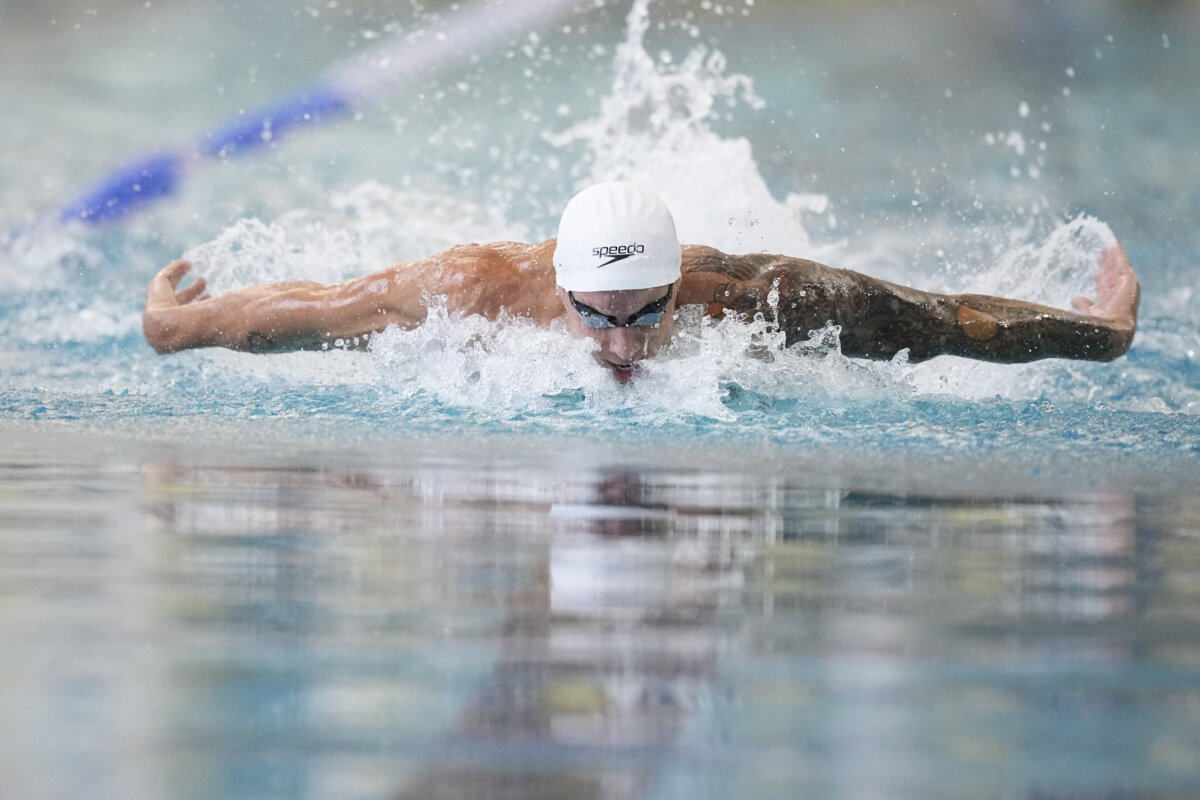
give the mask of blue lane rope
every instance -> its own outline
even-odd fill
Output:
[[[190,169],[204,159],[220,159],[269,145],[288,131],[342,117],[367,99],[479,53],[506,37],[545,23],[581,0],[478,0],[436,27],[393,42],[380,51],[330,70],[325,80],[271,104],[245,112],[202,137],[192,148],[173,151],[161,149],[112,171],[87,192],[63,207],[60,221],[95,224],[116,221],[175,192]]]
[[[121,167],[102,179],[93,189],[65,207],[59,216],[63,222],[78,220],[94,224],[116,220],[173,193],[181,183],[186,172],[188,156],[182,153],[159,153]],[[198,157],[223,158],[266,145],[291,129],[328,120],[348,112],[353,106],[352,99],[329,90],[312,89],[241,116],[205,137],[193,151]]]

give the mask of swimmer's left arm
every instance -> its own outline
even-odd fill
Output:
[[[1139,292],[1137,280],[1122,249],[1116,245],[1104,251],[1096,279],[1097,301],[1075,298],[1076,313],[1020,301],[981,295],[942,295],[908,288],[849,271],[837,270],[809,261],[767,255],[730,256],[705,248],[692,248],[692,264],[684,269],[692,276],[693,302],[707,302],[711,311],[727,308],[746,314],[762,312],[779,323],[793,344],[831,321],[839,326],[842,352],[849,356],[888,360],[906,349],[912,362],[922,361],[944,354],[1005,363],[1017,363],[1052,357],[1110,361],[1127,352],[1135,332]]]
[[[1017,300],[973,294],[941,295],[894,286],[871,304],[871,313],[851,327],[852,338],[861,346],[864,356],[887,357],[906,346],[914,362],[945,354],[1003,363],[1024,363],[1049,357],[1109,362],[1128,352],[1135,334],[1140,292],[1137,279],[1122,248],[1117,243],[1103,251],[1095,279],[1097,301],[1077,297],[1072,301],[1078,313]]]
[[[1128,352],[1135,335],[1141,288],[1121,245],[1115,244],[1102,252],[1100,266],[1095,276],[1096,301],[1083,297],[1075,297],[1071,303],[1078,313],[1013,300],[977,295],[957,295],[950,297],[957,305],[955,315],[960,329],[970,343],[963,348],[962,355],[1012,363],[1053,357],[1110,362]]]

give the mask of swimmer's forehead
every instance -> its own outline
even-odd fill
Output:
[[[606,290],[585,292],[571,291],[571,296],[574,300],[596,310],[615,315],[632,314],[668,299],[673,287],[673,283],[645,289],[627,290]]]

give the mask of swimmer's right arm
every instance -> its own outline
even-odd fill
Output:
[[[178,284],[191,267],[189,261],[176,260],[159,272],[149,283],[143,315],[143,333],[148,343],[160,354],[205,347],[218,347],[258,353],[327,348],[333,346],[364,348],[373,334],[395,323],[407,328],[420,324],[426,314],[419,295],[396,290],[394,283],[399,275],[395,269],[338,284],[326,285],[310,282],[290,282],[247,287],[213,297],[206,296],[203,276],[181,291]]]

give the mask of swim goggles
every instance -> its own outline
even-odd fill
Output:
[[[575,299],[572,292],[567,293],[572,306],[588,329],[600,329],[630,327],[651,327],[659,325],[673,294],[674,284],[664,296],[648,304],[630,317],[626,323],[618,323],[616,317],[605,314]]]

